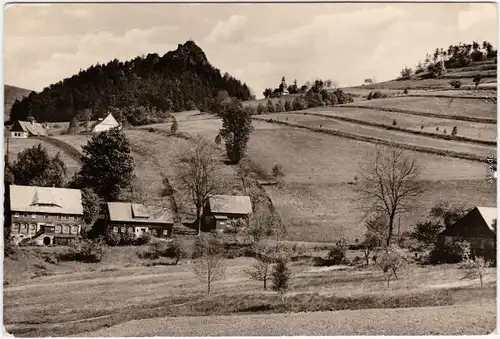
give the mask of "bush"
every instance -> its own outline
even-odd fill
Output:
[[[387,94],[385,93],[383,93],[379,91],[373,91],[375,92],[370,92],[369,96],[370,96],[370,97],[369,101],[371,99],[386,98],[387,98]],[[371,97],[370,95],[371,94]]]
[[[403,94],[407,95],[408,93],[408,88],[405,88],[403,92]]]
[[[434,64],[430,64],[428,67],[429,72],[431,73],[432,77],[437,78],[444,76],[446,73],[446,69],[445,65],[443,61],[439,61]]]
[[[121,246],[134,245],[136,242],[136,237],[135,233],[122,233],[120,237],[120,241],[119,245]]]
[[[144,232],[136,239],[135,244],[139,246],[144,245],[149,243],[151,239],[151,234],[148,232]]]
[[[468,257],[468,253],[470,253],[470,243],[463,241],[458,242],[453,242],[449,244],[445,244],[440,242],[436,242],[429,254],[429,263],[434,265],[438,264],[447,263],[457,263],[462,262],[463,258]]]
[[[36,240],[35,240],[31,238],[24,238],[18,243],[19,247],[30,246],[37,246]]]
[[[175,260],[174,264],[177,265],[178,261],[182,258],[188,256],[187,250],[183,242],[178,238],[174,238],[170,241],[160,241],[150,245],[150,249],[148,253],[148,257],[152,259],[157,259],[161,257],[170,258]]]
[[[395,128],[397,125],[397,124],[396,120],[395,121],[394,119],[392,124]]]
[[[456,89],[460,88],[462,84],[460,80],[453,80],[448,83],[452,86],[452,87]]]
[[[121,238],[119,234],[110,230],[108,231],[107,231],[104,237],[106,244],[110,246],[118,246],[120,243]]]
[[[290,101],[285,101],[284,108],[284,110],[288,112],[288,111],[292,111],[293,110],[292,105]]]
[[[402,69],[400,73],[400,79],[405,80],[409,80],[413,74],[413,70],[410,68],[406,67]]]
[[[276,110],[275,111],[275,106],[271,100],[268,100],[266,106],[268,112],[270,113],[274,113]]]
[[[343,104],[350,103],[354,101],[353,96],[348,93],[343,92],[341,89],[337,89],[332,93],[336,96],[338,104]]]
[[[456,136],[458,132],[457,127],[458,126],[454,126],[451,133],[452,136]]]
[[[485,59],[485,55],[480,51],[478,50],[474,51],[473,51],[470,56],[472,61],[476,62],[481,61]]]
[[[305,109],[307,107],[306,102],[303,96],[298,96],[300,97],[297,97],[293,100],[292,107],[294,111],[301,110]]]
[[[9,240],[8,239],[5,243],[4,254],[5,257],[13,257],[17,254],[18,250],[18,246],[13,242]]]
[[[88,263],[95,263],[99,262],[104,259],[107,253],[107,249],[104,244],[103,241],[99,240],[95,241],[85,240],[84,241],[78,242],[73,243],[69,248],[67,252],[60,255],[59,259],[65,261],[76,261]]]
[[[285,110],[283,102],[281,100],[277,102],[276,101],[275,108],[275,112],[277,113],[284,112]]]
[[[280,177],[284,176],[283,166],[279,164],[275,164],[272,169],[272,175],[276,177]]]
[[[346,257],[346,253],[348,249],[348,243],[346,239],[342,237],[339,241],[337,241],[334,247],[330,249],[329,254],[328,252],[327,264],[330,265],[339,265],[344,264],[347,262]]]
[[[257,107],[256,111],[258,115],[260,115],[264,113],[265,113],[265,106],[261,103],[260,102],[257,106]]]

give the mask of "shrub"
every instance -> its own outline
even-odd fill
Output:
[[[306,94],[305,98],[307,103],[307,107],[316,107],[323,106],[324,104],[322,100],[322,97],[320,93],[314,93],[311,91],[310,91]]]
[[[135,244],[139,246],[144,245],[149,243],[151,239],[151,234],[148,232],[144,232],[136,239]]]
[[[458,126],[454,126],[451,133],[452,136],[456,136],[458,132],[457,127]]]
[[[36,240],[35,240],[31,238],[25,238],[21,240],[18,245],[21,247],[28,246],[35,246],[37,245]]]
[[[170,131],[173,134],[177,133],[178,129],[178,123],[176,119],[175,118],[174,116],[171,126]]]
[[[260,102],[257,106],[257,107],[256,111],[258,115],[260,115],[264,113],[265,113],[265,106],[261,103]]]
[[[385,93],[383,93],[379,91],[378,91],[371,92],[372,96],[371,94],[371,99],[386,98],[387,96],[387,94]]]
[[[424,125],[423,124],[420,126],[421,130],[425,129],[424,128]]]
[[[447,134],[447,130],[445,128],[443,131],[444,134]]]
[[[393,275],[398,280],[398,272],[405,267],[408,262],[408,260],[405,254],[401,248],[397,247],[390,247],[385,250],[381,256],[378,264],[380,268],[386,276],[387,280],[387,287],[389,287],[390,280]]]
[[[120,241],[119,245],[121,246],[134,245],[136,241],[136,237],[135,233],[122,233],[120,237]]]
[[[266,106],[268,112],[270,113],[274,113],[276,110],[275,111],[275,106],[271,100],[268,100]]]
[[[470,56],[472,61],[476,62],[484,60],[485,56],[482,51],[477,50],[475,51],[473,51]]]
[[[367,97],[367,100],[371,100],[372,98],[372,92],[370,92]]]
[[[450,263],[457,263],[461,262],[464,258],[469,256],[470,250],[470,243],[463,241],[453,242],[449,244],[445,244],[440,242],[436,242],[429,254],[429,263],[435,265],[435,264]]]
[[[332,93],[336,96],[338,104],[343,104],[350,103],[354,101],[353,96],[348,93],[343,92],[341,89],[337,89]]]
[[[292,111],[293,107],[292,109],[292,105],[290,101],[285,101],[284,108],[284,110],[288,112],[288,111]]]
[[[489,261],[485,261],[483,257],[477,257],[473,259],[469,258],[464,259],[460,264],[459,268],[463,270],[463,279],[472,279],[479,278],[481,286],[483,288],[483,277],[485,273],[485,269],[491,266],[491,264]]]
[[[150,244],[149,257],[155,259],[162,257],[170,258],[175,260],[174,264],[177,265],[180,259],[188,256],[187,250],[184,243],[179,238],[175,237],[170,241],[159,241],[151,245]]]
[[[482,79],[482,78],[480,74],[476,74],[478,75],[474,76],[473,81],[474,85],[475,83],[475,88],[477,88],[480,83]]]
[[[439,131],[439,127],[436,127],[436,131]]]
[[[408,93],[408,88],[405,88],[403,92],[403,94],[407,95]]]
[[[13,242],[9,240],[8,239],[5,243],[4,253],[5,257],[13,257],[17,254],[18,250],[18,246]]]
[[[76,261],[90,263],[95,263],[99,262],[104,259],[107,253],[107,249],[104,244],[101,240],[93,241],[85,240],[80,242],[76,242],[71,245],[66,253],[61,254],[59,258],[60,260],[69,261]]]
[[[149,132],[154,133],[156,132],[156,129],[152,127],[151,126],[148,130]]]
[[[439,61],[432,65],[432,64],[429,65],[430,69],[430,72],[434,78],[438,78],[444,76],[446,72],[446,68],[444,63],[443,61]]]
[[[462,84],[460,80],[453,80],[448,83],[452,86],[452,87],[457,89],[461,87]]]
[[[413,74],[413,70],[410,68],[406,67],[402,69],[400,73],[400,79],[405,80],[409,80]]]
[[[298,96],[300,97],[297,97],[293,100],[292,107],[294,111],[301,110],[305,109],[307,106],[306,107],[306,102],[303,96]]]
[[[277,102],[276,101],[275,108],[275,112],[278,113],[283,112],[285,110],[283,102],[281,100]]]
[[[280,164],[275,164],[272,169],[272,175],[276,177],[280,177],[284,176],[283,166]]]
[[[285,293],[290,289],[291,272],[285,259],[278,259],[277,263],[273,268],[271,275],[272,285],[272,289],[278,293],[284,302]]]
[[[345,264],[346,262],[346,253],[348,249],[348,243],[346,239],[342,237],[341,239],[337,241],[334,247],[329,250],[327,261],[329,265],[338,265]]]
[[[394,119],[392,124],[395,128],[397,125],[397,124],[396,120],[395,121]]]
[[[119,233],[108,230],[106,233],[104,238],[107,245],[112,246],[118,246],[120,243],[121,238]]]

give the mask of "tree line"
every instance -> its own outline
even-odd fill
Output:
[[[25,120],[29,115],[42,122],[70,121],[74,116],[90,114],[92,119],[102,117],[111,110],[121,111],[126,120],[132,124],[148,123],[166,112],[203,108],[221,90],[225,90],[233,97],[247,101],[252,95],[247,85],[226,73],[222,75],[219,69],[213,67],[208,61],[203,51],[191,40],[179,46],[177,50],[169,52],[162,56],[155,54],[139,56],[132,60],[121,62],[115,59],[105,64],[95,64],[71,77],[45,88],[41,93],[33,92],[21,100],[15,100],[10,115],[11,120]]]

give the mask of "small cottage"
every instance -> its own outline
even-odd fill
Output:
[[[108,114],[108,116],[102,120],[98,121],[97,122],[92,128],[92,132],[97,133],[104,131],[106,131],[116,127],[121,128],[121,126],[113,116],[112,114]]]
[[[439,234],[439,240],[445,244],[449,244],[455,241],[464,240],[470,242],[472,250],[476,251],[476,253],[486,250],[494,248],[496,241],[496,230],[497,208],[491,207],[481,207],[477,206],[457,222]]]
[[[127,233],[133,233],[138,237],[147,232],[157,237],[171,237],[173,226],[173,216],[170,210],[165,208],[159,207],[146,206],[142,204],[131,203],[127,202],[108,202],[108,226],[116,233],[124,234]]]
[[[11,219],[10,238],[16,243],[24,239],[33,239],[40,245],[66,245],[74,241],[80,237],[81,227],[83,220],[83,208],[80,190],[63,188],[10,185],[10,207]]]
[[[22,121],[15,121],[10,130],[10,136],[13,138],[27,138],[31,136],[47,136],[47,132],[41,124],[36,122]]]
[[[250,214],[252,213],[252,204],[249,196],[240,196],[218,195],[211,196],[203,211],[203,218],[204,222],[203,229],[204,231],[224,229],[228,223],[228,221],[238,219],[242,220],[248,224]]]

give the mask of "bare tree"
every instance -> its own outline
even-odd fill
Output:
[[[205,281],[207,284],[207,294],[210,295],[211,290],[211,286],[213,282],[224,278],[226,267],[225,259],[223,255],[223,249],[221,245],[215,237],[210,237],[205,239],[199,238],[197,239],[196,248],[197,254],[200,256],[193,267],[194,272],[200,281]]]
[[[243,192],[246,193],[246,188],[247,179],[251,172],[251,167],[249,159],[245,157],[239,161],[237,169],[235,174],[237,178],[241,183]]]
[[[415,199],[424,191],[422,183],[418,179],[420,171],[418,165],[415,160],[406,155],[401,149],[395,149],[384,151],[377,147],[376,152],[369,157],[369,162],[363,169],[360,175],[361,183],[355,187],[358,193],[357,200],[366,216],[374,214],[387,216],[388,222],[388,229],[386,241],[386,246],[390,245],[391,238],[393,231],[394,221],[396,216],[407,212],[414,207]]]
[[[263,283],[264,290],[267,290],[267,283],[271,278],[271,270],[274,259],[271,254],[269,248],[259,244],[255,246],[254,250],[256,254],[254,263],[250,268],[244,272],[252,279]]]
[[[150,181],[146,179],[134,175],[131,187],[131,199],[135,202],[142,204],[146,204],[146,203],[153,195],[153,188]]]
[[[474,259],[466,258],[460,263],[459,268],[463,270],[463,279],[472,279],[479,278],[481,287],[483,287],[483,278],[486,272],[486,268],[491,267],[491,261],[486,261],[481,257],[475,257]]]
[[[190,146],[176,155],[175,165],[176,178],[182,188],[186,190],[192,203],[195,205],[198,224],[198,236],[201,232],[202,218],[202,212],[203,208],[211,197],[221,192],[223,187],[219,172],[220,166],[217,156],[217,148],[203,136],[197,136],[192,142]]]
[[[379,266],[382,271],[387,279],[387,287],[389,287],[390,280],[393,275],[397,280],[398,278],[397,272],[403,269],[407,265],[408,261],[406,255],[401,248],[397,247],[386,247],[386,251],[383,254],[379,262]]]

